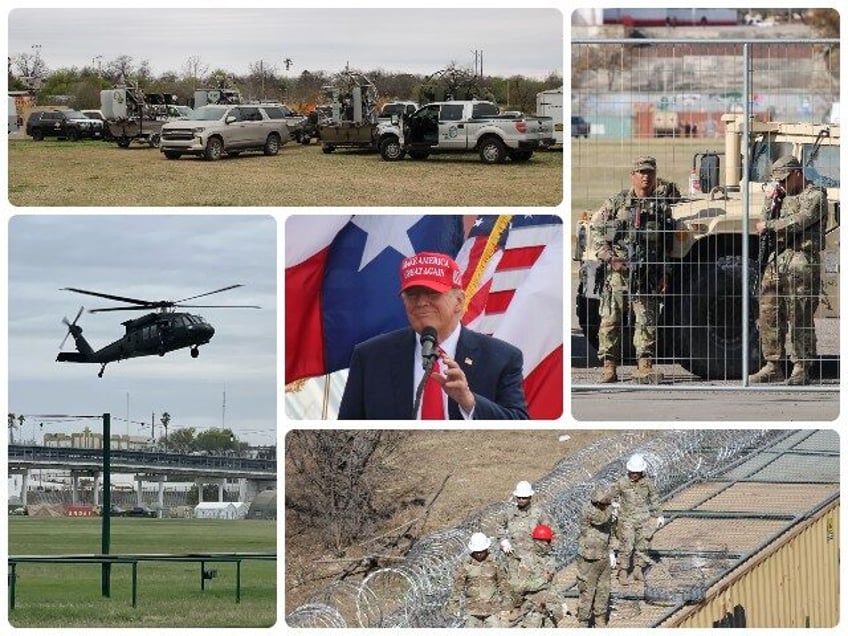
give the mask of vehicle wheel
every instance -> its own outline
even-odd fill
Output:
[[[404,157],[405,153],[399,141],[396,137],[387,137],[380,141],[379,149],[382,159],[386,161],[396,161],[400,160]]]
[[[153,134],[148,138],[148,143],[151,148],[158,148],[160,144],[161,138],[159,134]]]
[[[323,144],[322,147],[322,152],[325,154],[329,154],[333,152],[334,152],[335,148],[334,146],[327,144]]]
[[[300,139],[300,143],[303,145],[309,145],[311,141],[311,137],[308,135],[302,135]]]
[[[213,161],[220,159],[223,153],[223,144],[221,139],[217,137],[212,137],[208,139],[206,148],[203,155],[206,160]]]
[[[678,363],[693,374],[705,379],[741,379],[743,346],[742,329],[742,305],[743,261],[741,256],[724,256],[718,258],[713,266],[701,266],[694,271],[685,290],[692,290],[693,297],[681,296],[679,305],[674,311],[676,355]],[[750,291],[748,329],[749,340],[747,344],[751,370],[757,370],[760,361],[758,335],[756,320],[758,315],[757,280],[757,262],[749,260],[748,278]]]
[[[165,150],[167,151],[163,151],[163,153],[167,159],[171,160],[175,160],[180,158],[181,154],[180,152],[173,151],[169,151]]]
[[[41,141],[45,138],[44,137],[42,130],[37,128],[34,128],[31,133],[32,139],[35,141]]]
[[[267,139],[264,146],[263,151],[266,156],[274,156],[278,154],[280,146],[280,138],[275,134],[270,134]]]
[[[79,130],[75,129],[70,129],[68,132],[68,139],[72,141],[80,141],[81,137],[81,134]]]
[[[488,137],[481,143],[479,153],[482,162],[488,164],[499,164],[504,162],[506,157],[506,149],[502,141],[496,137]]]
[[[414,160],[426,160],[429,156],[431,152],[424,150],[413,150],[409,152],[410,157]]]
[[[533,151],[521,151],[515,150],[510,155],[511,160],[515,162],[527,162],[532,157]]]
[[[127,148],[129,147],[131,142],[130,138],[124,136],[123,137],[119,137],[116,141],[117,145],[121,148]]]
[[[576,300],[576,310],[580,327],[590,346],[594,356],[596,355],[599,343],[600,309],[600,300],[596,298],[588,298],[583,295],[581,282]],[[620,329],[618,359],[624,364],[633,362],[634,354],[632,342],[632,317],[630,312],[626,312]],[[595,356],[587,362],[595,365],[599,362]]]

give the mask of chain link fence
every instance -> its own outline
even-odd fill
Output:
[[[615,380],[654,385],[790,385],[838,387],[839,318],[839,211],[840,125],[830,116],[839,100],[838,39],[739,40],[735,39],[572,39],[572,110],[571,195],[573,242],[574,326],[579,346],[573,347],[573,383],[576,387],[605,384],[612,378],[603,361],[616,364]],[[776,161],[798,160],[773,171]],[[655,159],[655,172],[646,156]]]

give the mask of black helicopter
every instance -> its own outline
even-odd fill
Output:
[[[163,356],[168,352],[189,346],[192,359],[198,357],[200,345],[208,343],[216,331],[202,316],[173,310],[178,307],[205,308],[261,308],[254,305],[186,305],[185,302],[243,286],[238,284],[174,301],[165,300],[150,301],[74,288],[61,288],[68,291],[129,303],[130,305],[92,309],[88,313],[119,311],[131,311],[158,310],[137,318],[123,322],[126,331],[124,336],[96,351],[90,345],[82,335],[82,328],[76,324],[84,309],[82,306],[73,321],[69,322],[66,317],[61,320],[69,330],[61,344],[60,350],[69,336],[73,336],[77,352],[60,352],[55,360],[60,362],[97,363],[101,365],[98,377],[102,377],[107,363],[134,357],[155,355]]]

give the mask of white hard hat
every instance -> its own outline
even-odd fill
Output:
[[[519,497],[532,497],[535,493],[531,485],[528,481],[521,481],[516,484],[516,486],[512,496]]]
[[[472,535],[468,544],[468,548],[469,552],[475,552],[488,550],[491,545],[491,541],[488,536],[481,532],[474,532]]]
[[[634,454],[627,460],[626,467],[627,471],[632,472],[644,472],[646,468],[646,464],[645,460],[643,456],[639,454]]]

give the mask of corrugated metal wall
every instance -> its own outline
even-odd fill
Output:
[[[667,627],[819,627],[823,628],[834,627],[839,623],[839,519],[840,505],[838,500],[809,521],[801,523],[772,545],[766,547],[749,562],[741,574],[733,573],[711,589],[705,602],[671,616],[663,625]]]

